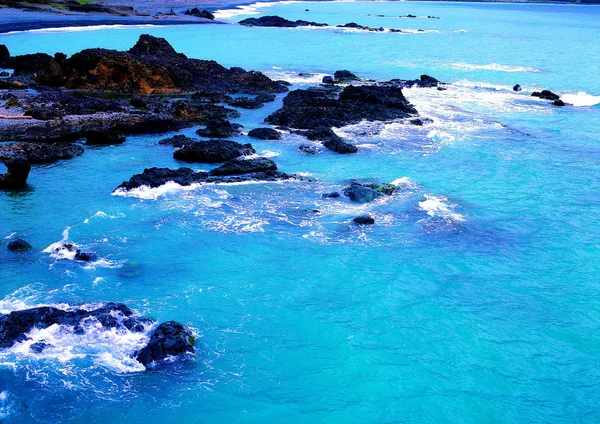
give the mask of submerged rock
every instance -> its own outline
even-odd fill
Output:
[[[353,218],[353,222],[359,225],[372,225],[376,222],[375,221],[371,216],[367,215],[364,215]]]
[[[18,157],[13,159],[4,159],[4,163],[7,169],[7,174],[0,174],[0,189],[11,190],[24,188],[26,185],[28,176],[31,169],[31,165],[29,161],[22,158]],[[10,243],[9,248],[10,250]]]
[[[209,172],[209,176],[222,176],[244,174],[271,171],[276,171],[277,169],[275,162],[270,159],[261,157],[262,158],[244,159],[233,159],[216,168]]]
[[[193,163],[221,163],[242,156],[247,156],[256,153],[251,144],[241,144],[234,141],[226,140],[210,140],[206,141],[199,141],[188,144],[179,150],[175,151],[173,157],[178,160]]]
[[[32,248],[31,244],[21,238],[18,238],[8,243],[8,250],[13,252],[20,253],[26,252],[31,250]]]
[[[242,133],[239,129],[243,128],[241,125],[233,123],[233,125],[230,121],[221,119],[219,120],[212,120],[207,123],[206,128],[197,130],[196,133],[202,137],[213,138],[227,138],[236,136]]]
[[[194,336],[191,330],[187,327],[174,321],[169,321],[159,325],[153,333],[147,345],[138,352],[135,352],[134,356],[138,361],[144,365],[148,365],[154,362],[165,359],[170,356],[178,356],[187,353],[194,353],[195,351],[193,346],[195,342]]]
[[[390,184],[368,183],[362,183],[352,182],[350,186],[343,190],[343,194],[353,201],[364,203],[370,202],[383,195],[392,195],[397,189],[396,185]]]
[[[248,132],[248,136],[259,139],[264,140],[281,140],[282,137],[280,132],[274,129],[270,128],[256,128]]]
[[[321,151],[318,147],[310,145],[305,144],[301,144],[298,149],[302,152],[309,155],[314,155],[320,153]]]

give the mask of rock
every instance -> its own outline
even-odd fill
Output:
[[[336,136],[327,140],[322,143],[328,149],[341,154],[345,154],[356,153],[359,149],[354,145],[347,142]]]
[[[331,76],[324,76],[322,80],[322,83],[325,84],[334,84],[335,82],[334,78]]]
[[[351,85],[344,88],[336,99],[336,94],[325,90],[296,90],[289,93],[283,100],[283,107],[266,118],[266,122],[274,125],[287,126],[302,129],[310,129],[340,127],[364,121],[386,121],[405,118],[418,113],[404,96],[401,87],[390,85],[365,85],[357,87]]]
[[[174,182],[182,186],[188,186],[194,184],[194,183],[205,182],[209,174],[205,172],[196,172],[189,168],[184,167],[174,170],[166,168],[149,168],[144,170],[142,174],[137,174],[131,177],[129,181],[123,182],[117,189],[121,188],[127,190],[138,188],[142,186],[153,188],[159,187],[168,182]]]
[[[86,145],[112,145],[121,144],[127,140],[124,134],[118,131],[110,130],[104,131],[90,131],[86,133]]]
[[[0,45],[0,66],[4,66],[4,65],[9,58],[10,58],[10,54],[8,48],[4,44]]]
[[[315,146],[303,144],[299,146],[299,150],[304,153],[309,155],[313,155],[317,154],[321,152],[321,150]]]
[[[513,91],[518,92],[522,91],[522,89],[521,85],[517,84],[513,87]]]
[[[25,116],[30,116],[34,119],[41,120],[54,120],[58,118],[61,118],[65,115],[60,111],[55,109],[39,107],[33,107],[24,113]]]
[[[196,91],[191,97],[192,101],[199,103],[214,103],[229,102],[233,99],[225,92],[221,90],[215,89],[203,88]]]
[[[31,244],[21,238],[18,238],[8,243],[8,250],[13,252],[20,253],[30,251],[32,248]]]
[[[30,162],[23,158],[17,157],[18,158],[4,159],[4,163],[7,169],[7,174],[0,174],[0,189],[9,190],[20,189],[25,187],[31,167]],[[10,248],[10,242],[9,244],[9,250]]]
[[[198,140],[190,138],[184,135],[175,135],[175,136],[168,138],[160,140],[159,143],[161,145],[170,145],[177,148],[181,148],[192,144],[199,141]]]
[[[555,100],[552,104],[555,106],[560,107],[566,106],[566,105],[562,100],[558,99],[559,100]]]
[[[337,198],[341,197],[341,194],[338,192],[332,192],[328,193],[324,193],[322,194],[322,198]]]
[[[4,108],[8,109],[13,108],[21,108],[23,107],[19,100],[15,97],[10,97],[6,103],[5,102]]]
[[[9,72],[5,71],[1,71],[0,73],[0,77],[7,77],[11,75]]]
[[[339,70],[334,73],[334,77],[336,81],[344,83],[359,80],[359,79],[356,75],[351,72],[347,70]]]
[[[227,138],[236,136],[242,133],[241,132],[240,129],[244,127],[238,124],[233,124],[227,120],[219,119],[221,120],[212,120],[207,123],[206,128],[197,130],[196,133],[201,136],[209,138]]]
[[[256,128],[248,132],[248,136],[259,139],[264,140],[281,140],[282,138],[281,133],[274,129],[270,128]]]
[[[0,145],[0,159],[5,161],[15,158],[22,158],[31,164],[52,163],[62,159],[68,159],[83,153],[83,148],[77,144],[59,143],[16,143],[7,145]],[[26,168],[24,164],[18,168],[24,171],[18,174],[22,175]]]
[[[352,221],[358,225],[372,225],[376,222],[375,221],[371,216],[366,215],[362,215],[354,218]]]
[[[77,249],[74,259],[78,261],[85,262],[90,262],[94,261],[98,259],[98,255],[94,252],[83,252]]]
[[[193,334],[189,328],[179,323],[173,321],[169,321],[159,325],[153,333],[147,345],[138,352],[135,352],[134,357],[141,363],[146,366],[152,363],[165,359],[170,356],[178,356],[187,353],[195,353],[194,347],[195,339]]]
[[[39,341],[41,342],[37,342],[30,345],[30,351],[34,353],[39,354],[43,352],[43,350],[47,348],[53,346],[44,341]]]
[[[116,304],[111,302],[101,307],[92,310],[84,309],[74,309],[64,310],[49,306],[46,306],[23,310],[13,311],[5,315],[0,316],[0,348],[8,348],[14,344],[28,339],[27,334],[34,328],[43,329],[55,324],[74,327],[75,334],[84,332],[80,321],[92,318],[98,321],[102,326],[124,331],[125,329],[136,332],[143,331],[143,325],[147,325],[150,321],[146,319],[134,316],[133,311],[123,304]]]
[[[370,188],[357,183],[352,183],[350,187],[346,188],[343,192],[350,200],[361,203],[367,203],[372,201],[378,197],[383,195],[377,191]]]
[[[245,109],[259,109],[265,105],[261,102],[255,99],[247,97],[237,97],[228,102],[229,105]]]
[[[145,99],[141,96],[133,96],[130,100],[130,104],[137,109],[146,110],[148,109],[148,105]]]
[[[277,169],[275,162],[267,158],[259,157],[261,158],[245,159],[233,159],[216,168],[209,172],[209,176],[221,176],[245,174],[269,171],[276,171]]]
[[[7,58],[3,66],[14,70],[13,76],[31,80],[31,81],[42,85],[53,86],[62,86],[67,81],[63,74],[61,64],[53,57],[44,53],[37,53],[11,57]]]
[[[276,97],[276,95],[275,94],[263,93],[258,95],[255,98],[256,101],[263,103],[267,103],[275,101]]]
[[[251,144],[243,144],[228,140],[209,140],[207,141],[200,141],[189,144],[179,150],[175,151],[173,157],[178,160],[193,163],[221,163],[242,156],[247,156],[256,153]]]
[[[295,21],[291,21],[278,16],[264,16],[259,18],[248,18],[243,20],[238,23],[241,25],[247,26],[272,27],[289,27],[312,26],[323,27],[328,25],[324,23],[319,23],[300,20]]]
[[[533,92],[530,96],[537,97],[543,99],[552,101],[556,101],[560,99],[560,96],[548,90],[544,90],[540,92]]]

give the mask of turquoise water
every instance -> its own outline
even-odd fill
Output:
[[[600,9],[591,6],[356,2],[352,3],[296,3],[260,7],[257,12],[337,24],[353,21],[371,26],[432,31],[414,34],[360,33],[329,29],[277,29],[216,25],[18,33],[0,36],[13,54],[63,51],[69,55],[86,47],[130,48],[141,32],[163,37],[189,56],[263,71],[303,88],[344,67],[368,79],[414,78],[425,72],[452,84],[447,91],[412,89],[404,91],[422,115],[435,121],[423,127],[393,124],[364,123],[338,131],[359,144],[359,154],[344,156],[328,152],[306,157],[296,149],[303,140],[291,135],[278,142],[251,141],[259,153],[273,157],[282,171],[312,174],[317,183],[255,184],[138,191],[127,196],[110,195],[122,181],[150,166],[176,167],[171,148],[156,144],[162,136],[131,136],[122,146],[89,148],[78,158],[32,169],[29,192],[0,194],[0,240],[17,232],[33,244],[35,253],[16,257],[0,245],[0,312],[41,304],[119,301],[159,321],[179,320],[198,332],[196,361],[178,361],[155,371],[141,371],[128,359],[132,342],[124,335],[89,335],[79,340],[55,333],[57,348],[42,357],[12,349],[0,353],[0,419],[8,423],[41,422],[427,422],[595,422],[600,420],[600,283],[600,134],[600,81],[596,59],[600,56]],[[396,195],[368,205],[321,199],[321,193],[342,189],[352,177],[394,182],[402,189]],[[97,252],[103,260],[87,267],[42,251],[64,237]],[[558,109],[527,95],[538,88],[550,88],[579,106]],[[276,103],[255,111],[243,111],[239,123],[251,130],[281,104],[281,95]],[[355,228],[350,219],[366,211],[377,219],[373,228]],[[402,15],[438,15],[440,20],[375,17],[367,14]],[[221,13],[233,22],[251,15],[241,14]],[[512,93],[515,82],[524,86],[523,93]],[[298,77],[298,72],[315,72],[315,77]]]

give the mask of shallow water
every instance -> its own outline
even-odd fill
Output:
[[[425,72],[452,84],[447,91],[408,89],[404,94],[432,124],[416,127],[401,122],[389,124],[366,123],[337,130],[360,145],[358,154],[345,156],[326,151],[311,157],[296,150],[304,140],[290,135],[280,142],[251,141],[260,154],[272,156],[282,171],[308,173],[318,181],[142,190],[123,196],[110,194],[122,181],[150,166],[178,166],[169,147],[156,144],[163,136],[131,136],[122,146],[88,148],[81,157],[32,169],[29,191],[0,195],[0,239],[22,235],[34,245],[34,253],[18,257],[0,248],[0,312],[41,304],[119,301],[159,321],[174,319],[192,326],[199,334],[196,361],[177,361],[153,372],[137,372],[126,355],[136,342],[121,334],[102,334],[78,342],[64,334],[53,335],[62,348],[42,357],[12,349],[0,353],[0,419],[9,422],[103,422],[176,420],[186,422],[450,422],[597,421],[600,354],[599,248],[600,184],[600,98],[597,58],[600,54],[600,9],[590,6],[355,2],[260,5],[258,12],[333,24],[352,22],[376,27],[430,30],[413,34],[347,32],[336,29],[282,29],[216,25],[29,32],[0,36],[13,54],[63,51],[68,55],[87,47],[129,48],[142,32],[164,37],[186,55],[262,71],[302,87],[319,82],[323,74],[346,68],[368,79],[414,78]],[[353,178],[395,182],[402,190],[366,206],[321,198],[321,193],[341,189]],[[102,260],[87,266],[43,251],[63,237],[98,252]],[[579,107],[555,108],[528,95],[538,88],[551,88]],[[237,121],[250,130],[281,105],[281,95],[275,103],[255,111],[244,111]],[[355,228],[350,219],[365,212],[377,219],[373,228]],[[405,14],[440,16],[440,20],[392,18]],[[236,22],[252,14],[252,7],[241,14],[221,14]],[[522,93],[511,92],[515,82],[525,87]],[[297,72],[314,72],[313,78],[299,77]],[[193,136],[195,127],[181,132]]]

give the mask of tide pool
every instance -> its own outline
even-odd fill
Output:
[[[177,361],[153,371],[138,371],[127,355],[134,343],[118,333],[77,342],[59,333],[53,335],[57,348],[41,356],[10,350],[0,351],[0,420],[9,423],[38,422],[345,422],[594,422],[599,420],[600,356],[600,226],[600,81],[597,60],[600,55],[600,8],[591,6],[402,2],[270,3],[216,15],[233,23],[250,16],[276,15],[337,25],[346,23],[426,31],[406,34],[357,32],[328,28],[249,28],[236,25],[215,25],[39,31],[0,35],[12,54],[61,51],[69,55],[89,46],[127,50],[143,32],[164,38],[187,56],[260,71],[293,83],[292,89],[317,85],[323,76],[343,68],[370,79],[416,78],[424,72],[450,84],[446,91],[415,88],[403,90],[422,116],[434,121],[421,127],[400,123],[364,123],[336,130],[359,146],[357,155],[339,155],[327,150],[310,157],[297,150],[307,140],[289,133],[282,141],[259,141],[241,135],[233,140],[252,143],[259,154],[273,158],[281,171],[312,176],[316,181],[164,188],[112,194],[121,182],[151,166],[179,167],[170,148],[157,141],[173,134],[130,136],[122,146],[88,147],[83,155],[67,161],[32,167],[29,191],[0,194],[0,313],[37,305],[119,301],[159,321],[176,320],[194,328],[198,335],[195,361]],[[365,205],[321,197],[322,192],[341,191],[352,178],[395,183],[400,189],[393,195]],[[63,238],[97,252],[102,260],[87,265],[56,257],[43,250]],[[263,119],[282,105],[283,93],[276,101],[235,120],[249,130],[263,125]],[[577,106],[556,108],[528,94],[545,87]],[[5,244],[19,234],[35,247],[32,254],[15,256]],[[351,218],[370,213],[377,223],[369,228],[356,227]],[[193,137],[197,127],[179,132]],[[511,91],[518,82],[524,92]]]

